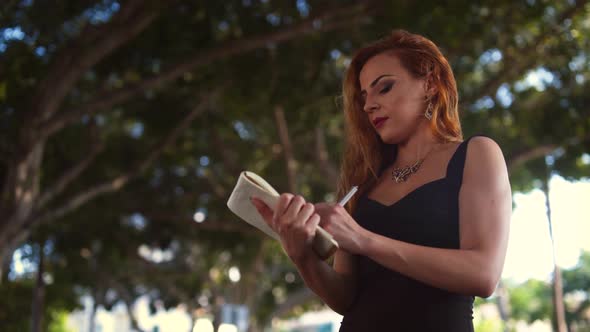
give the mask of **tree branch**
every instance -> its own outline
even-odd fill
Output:
[[[240,170],[237,166],[239,165],[237,162],[237,157],[233,151],[229,148],[220,135],[219,130],[212,130],[211,132],[213,145],[215,146],[215,150],[219,152],[223,161],[224,166],[229,174],[238,174]]]
[[[290,26],[285,29],[253,37],[225,42],[221,46],[194,54],[186,60],[178,63],[160,74],[142,81],[136,84],[116,91],[99,93],[95,99],[84,105],[65,111],[55,118],[45,122],[40,128],[40,137],[46,138],[71,123],[79,120],[82,116],[96,113],[128,100],[147,90],[156,88],[181,76],[185,73],[198,67],[230,56],[247,52],[274,44],[281,43],[312,32],[329,31],[343,27],[350,28],[354,23],[362,20],[363,16],[358,14],[367,11],[368,6],[356,4],[352,6],[337,9],[327,10],[322,14],[305,20],[298,24]]]
[[[26,219],[34,210],[34,203],[40,191],[40,174],[39,168],[43,157],[44,149],[44,144],[36,144],[24,160],[20,161],[14,169],[9,169],[8,175],[15,176],[5,183],[5,189],[8,193],[7,197],[14,201],[8,201],[16,208],[12,217],[8,217],[8,223],[6,220],[0,221],[0,223],[5,222],[9,225]],[[15,173],[10,174],[11,170]]]
[[[205,169],[203,173],[205,178],[213,190],[214,194],[219,198],[221,199],[225,199],[228,197],[226,188],[218,181],[215,175],[211,169]]]
[[[89,25],[81,34],[59,53],[46,78],[39,84],[36,95],[33,99],[33,115],[41,121],[48,121],[58,109],[64,99],[83,73],[144,30],[157,16],[159,12],[142,8],[145,2],[138,0],[125,1],[119,12],[113,16],[112,20],[98,28]]]
[[[530,43],[523,49],[519,49],[517,54],[513,54],[511,58],[504,54],[505,59],[501,70],[491,78],[485,82],[478,90],[476,95],[472,96],[461,102],[461,109],[464,109],[484,96],[494,95],[501,85],[506,82],[519,77],[523,75],[525,70],[530,68],[542,59],[538,51],[541,45],[545,44],[547,39],[559,33],[559,24],[572,17],[581,10],[582,10],[588,1],[586,0],[580,0],[573,6],[562,13],[556,20],[557,23],[550,26],[542,32]],[[536,54],[536,56],[523,57],[522,54]],[[547,48],[542,48],[543,52]]]
[[[583,137],[577,137],[571,138],[567,140],[562,144],[556,144],[552,143],[529,148],[526,148],[519,151],[506,158],[507,160],[507,165],[509,173],[517,167],[531,160],[545,156],[551,153],[560,148],[567,148],[568,146],[580,144],[589,140],[590,140],[590,135],[587,135]]]
[[[324,174],[325,180],[329,186],[335,190],[337,185],[338,177],[339,173],[337,167],[333,165],[329,159],[329,155],[326,146],[324,133],[323,128],[319,127],[315,127],[316,155],[317,161],[319,165],[320,171]]]
[[[37,202],[36,208],[39,209],[43,208],[44,206],[58,195],[73,181],[79,177],[82,172],[88,168],[98,155],[104,148],[104,144],[101,142],[95,144],[89,153],[86,158],[85,158],[76,165],[71,168],[67,171],[58,179],[54,185],[41,194]]]
[[[507,163],[509,172],[513,171],[517,167],[531,160],[547,155],[556,150],[559,146],[555,144],[546,144],[548,145],[543,145],[531,148],[520,152],[516,154],[512,157],[508,159]]]
[[[23,236],[17,236],[18,231],[23,225],[34,218],[34,210],[39,193],[39,179],[45,141],[37,135],[42,131],[36,126],[41,122],[48,119],[59,107],[66,95],[82,73],[122,44],[136,35],[148,25],[156,14],[136,10],[142,2],[138,0],[129,0],[122,8],[119,14],[115,15],[110,23],[104,25],[101,34],[92,33],[80,36],[67,47],[62,50],[51,67],[47,76],[37,87],[33,97],[29,117],[30,121],[21,126],[16,144],[19,150],[15,159],[10,163],[7,173],[7,180],[3,184],[0,212],[2,216],[0,223],[2,227],[1,241],[10,241]],[[100,40],[84,41],[90,35],[95,36],[100,34]]]
[[[33,219],[28,223],[29,225],[41,222],[49,222],[63,216],[89,201],[101,195],[119,190],[131,180],[144,172],[161,154],[170,145],[180,136],[183,131],[187,129],[195,118],[204,112],[209,104],[209,97],[202,101],[189,112],[179,123],[152,151],[146,158],[126,173],[75,195],[71,198],[66,200],[66,203],[62,206]]]
[[[296,177],[297,167],[297,163],[295,159],[291,142],[288,131],[288,128],[284,113],[282,106],[278,105],[275,108],[274,112],[276,124],[284,154],[286,165],[286,169],[288,185],[288,190],[292,193],[297,193]]]

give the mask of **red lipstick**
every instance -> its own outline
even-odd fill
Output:
[[[389,117],[375,117],[372,122],[375,128],[379,128],[388,118]]]

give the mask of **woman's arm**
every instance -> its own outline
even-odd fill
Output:
[[[355,223],[350,217],[342,218],[342,209],[335,206],[331,218],[325,218],[323,214],[321,224],[343,247],[351,252],[367,256],[382,265],[410,277],[430,285],[457,293],[487,297],[493,293],[502,271],[507,245],[512,204],[510,186],[505,162],[499,146],[489,138],[477,137],[471,140],[468,147],[462,185],[459,196],[460,240],[461,249],[444,249],[421,246],[399,241],[366,231]]]
[[[260,200],[254,198],[252,202],[268,225],[279,234],[284,249],[297,268],[307,286],[313,291],[329,306],[336,312],[343,314],[352,302],[355,294],[355,258],[342,250],[338,250],[335,255],[334,268],[319,258],[313,251],[311,246],[312,240],[315,235],[315,229],[319,222],[319,216],[315,213],[313,204],[306,203],[302,197],[289,194],[282,194],[274,212]]]
[[[356,290],[356,286],[355,257],[339,249],[335,254],[334,263],[334,268],[330,267],[327,263],[318,258],[300,262],[294,262],[300,274],[309,288],[316,294],[333,310],[338,313],[343,315],[352,303]]]

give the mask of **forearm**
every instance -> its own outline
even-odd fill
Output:
[[[333,310],[343,315],[352,302],[356,288],[353,279],[350,277],[336,272],[330,265],[316,257],[310,258],[303,262],[296,262],[296,266],[306,285],[316,294]]]
[[[429,285],[456,293],[484,297],[488,297],[494,291],[497,279],[494,275],[493,268],[482,252],[476,250],[456,249],[445,249],[421,246],[395,240],[373,233],[369,233],[362,254],[387,267],[400,273]]]

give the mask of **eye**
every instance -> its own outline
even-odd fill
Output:
[[[380,94],[384,94],[390,91],[395,83],[392,82],[387,84],[380,90]]]

